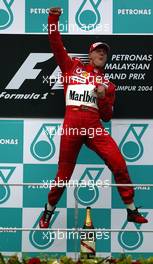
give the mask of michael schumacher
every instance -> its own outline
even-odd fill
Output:
[[[74,133],[64,133],[61,137],[59,162],[57,174],[55,178],[56,185],[52,187],[48,195],[48,203],[45,204],[45,208],[39,222],[40,228],[48,228],[52,216],[56,207],[56,205],[66,187],[59,187],[57,182],[64,181],[68,181],[72,175],[81,146],[84,144],[97,153],[105,162],[105,163],[114,175],[116,184],[132,184],[130,179],[125,161],[123,158],[117,145],[109,134],[104,133],[104,128],[100,121],[100,119],[106,122],[112,118],[113,108],[115,97],[115,85],[110,81],[105,79],[104,72],[104,68],[110,49],[110,47],[105,42],[99,42],[92,44],[89,49],[89,64],[85,65],[79,58],[71,58],[64,47],[58,28],[58,21],[61,14],[61,9],[59,7],[50,9],[48,20],[49,38],[51,49],[54,54],[57,63],[61,69],[64,81],[64,90],[66,105],[66,111],[64,120],[63,129],[71,128]],[[140,213],[134,203],[134,190],[132,186],[122,186],[117,189],[127,209],[127,220],[131,222],[142,223],[147,223],[148,221]],[[94,128],[95,133],[92,138],[88,135],[89,128]],[[88,132],[82,136],[81,132],[82,127]],[[102,133],[96,133],[98,129]]]

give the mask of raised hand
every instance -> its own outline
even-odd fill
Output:
[[[62,9],[59,7],[54,7],[50,9],[49,13],[52,15],[59,15],[60,16],[62,12]]]

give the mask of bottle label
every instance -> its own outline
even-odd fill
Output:
[[[95,247],[96,249],[95,245],[95,241],[86,240],[82,240],[84,241],[81,241],[81,253],[90,253],[95,254]]]

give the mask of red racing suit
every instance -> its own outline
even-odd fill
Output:
[[[59,15],[49,15],[48,22],[50,46],[55,57],[57,63],[61,69],[64,81],[64,91],[66,103],[66,111],[63,125],[63,129],[73,128],[77,128],[76,133],[63,133],[61,137],[60,148],[60,152],[57,176],[56,174],[55,182],[59,182],[60,180],[68,182],[73,172],[80,149],[83,144],[85,144],[99,155],[105,162],[105,163],[114,175],[116,183],[125,184],[131,184],[131,182],[125,161],[123,158],[117,145],[110,135],[104,132],[105,131],[100,121],[100,117],[104,121],[108,121],[112,118],[113,106],[115,98],[115,85],[107,80],[107,90],[104,98],[98,98],[95,89],[99,84],[105,81],[104,74],[102,71],[98,70],[91,65],[84,65],[80,59],[76,58],[71,59],[63,45],[63,43],[58,28],[58,23]],[[65,188],[66,187],[53,186],[48,195],[48,202],[53,206],[58,202]],[[124,203],[128,204],[133,202],[134,192],[133,187],[126,187],[118,187],[119,193]],[[101,133],[94,133],[93,138],[89,134],[89,129],[92,128],[96,131],[101,131]],[[82,127],[86,133],[82,135]]]

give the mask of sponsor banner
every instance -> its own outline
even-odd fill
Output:
[[[56,175],[57,169],[57,164],[53,164],[51,165],[47,164],[43,165],[39,164],[25,164],[24,167],[24,179],[23,179],[25,183],[42,183],[42,186],[33,186],[29,185],[24,187],[23,190],[23,198],[24,196],[23,202],[23,206],[27,208],[40,207],[40,203],[42,208],[44,206],[44,202],[51,187],[50,187],[52,182],[53,182]],[[65,208],[66,206],[66,193],[68,192],[65,192],[62,197],[57,206],[61,208]],[[41,197],[41,201],[35,198],[37,197]]]
[[[77,201],[79,209],[80,208],[84,208],[84,206],[88,206],[96,208],[111,208],[111,191],[110,187],[106,186],[111,183],[111,173],[109,169],[104,165],[91,165],[84,164],[86,165],[77,165],[73,173],[71,180],[75,182],[75,180],[82,182],[82,186],[73,186],[67,190],[67,206],[71,208],[75,208],[75,204]],[[102,183],[106,185],[105,187],[101,187]],[[89,186],[85,185],[85,182],[90,185]]]
[[[55,6],[56,7],[58,6],[62,8],[63,9],[63,13],[60,18],[61,27],[63,32],[64,33],[68,32],[67,27],[68,29],[67,25],[69,20],[68,17],[68,10],[69,0],[51,0],[53,1],[47,0],[41,0],[37,1],[33,0],[26,0],[25,7],[25,32],[28,33],[43,33],[47,34],[48,30],[48,16],[50,8]]]
[[[128,169],[132,182],[136,184],[153,184],[152,173],[153,175],[153,167],[152,165],[148,166],[150,165],[133,166],[131,165],[127,167],[129,168]],[[141,203],[142,208],[146,208],[153,209],[152,199],[153,193],[153,188],[149,186],[141,186],[139,187],[134,187],[135,191],[135,203],[139,205]],[[124,208],[124,204],[123,204],[119,195],[117,191],[117,188],[113,188],[112,193],[112,208]],[[142,198],[143,196],[143,200]]]
[[[48,17],[49,9],[55,6],[59,6],[63,9],[63,13],[60,17],[59,25],[59,29],[61,33],[70,34],[112,34],[112,0],[104,0],[106,1],[98,0],[80,0],[76,1],[60,0],[54,0],[51,2],[48,0],[44,1],[44,0],[37,1],[33,0],[26,0],[25,13],[25,19],[26,17],[25,26],[25,32],[36,33],[43,33],[47,34],[48,28]]]
[[[23,204],[22,197],[22,186],[20,186],[16,187],[8,185],[6,186],[2,185],[4,186],[0,186],[0,205],[1,207],[18,208],[22,207],[22,202]],[[21,184],[23,181],[23,165],[19,164],[10,164],[6,163],[8,164],[1,164],[0,169],[0,183],[3,184]],[[14,191],[14,188],[17,188],[17,191]]]
[[[143,232],[144,226],[144,225],[143,225],[127,222],[126,217],[126,211],[122,209],[112,209],[112,215],[111,228],[114,229],[123,229],[123,231],[112,233],[111,246],[112,252],[123,252],[124,249],[124,252],[129,254],[134,253],[143,252],[147,253],[148,252],[152,252],[153,248],[153,247],[152,243],[148,243],[152,238],[152,234],[148,232]],[[150,231],[153,227],[152,221],[151,221],[153,214],[153,210],[144,209],[140,209],[141,213],[146,217],[147,215],[148,221],[150,218],[149,224],[148,222],[147,226],[145,225],[145,229],[150,229]],[[126,229],[134,230],[137,232],[126,232]]]
[[[113,1],[113,33],[153,33],[152,20],[153,22],[153,2],[149,0],[143,0],[139,1],[135,0],[131,1],[125,0],[126,1],[119,0],[117,1]]]
[[[59,30],[64,34],[87,34],[91,35],[92,34],[96,35],[118,33],[153,33],[152,27],[153,9],[153,3],[149,0],[144,0],[140,2],[136,0],[130,2],[127,0],[123,2],[122,0],[117,1],[109,0],[79,0],[75,1],[65,0],[52,0],[51,2],[48,0],[38,0],[40,1],[32,0],[0,0],[0,33],[22,34],[27,33],[34,33],[47,34],[48,20],[48,14],[51,7],[59,6],[62,8],[63,12],[60,17]]]
[[[3,65],[1,72],[0,95],[1,108],[0,109],[0,116],[5,117],[21,117],[63,117],[64,113],[64,98],[62,80],[59,69],[50,50],[47,36],[35,35],[6,35],[1,35],[0,49]],[[153,114],[153,108],[152,104],[153,98],[153,79],[152,75],[153,67],[152,59],[153,49],[153,36],[109,36],[105,35],[97,37],[91,36],[85,36],[81,35],[78,40],[78,36],[63,36],[63,41],[71,57],[79,57],[83,62],[88,62],[88,51],[91,43],[99,41],[106,41],[111,47],[111,52],[105,68],[106,75],[110,80],[116,84],[116,100],[114,110],[114,118],[152,118]],[[10,49],[10,42],[15,50]],[[4,46],[7,54],[3,50]]]
[[[16,34],[21,34],[25,33],[25,0],[19,0],[21,1],[15,0],[0,0],[0,35],[1,33],[5,34],[3,33],[9,34],[7,33]]]
[[[94,34],[98,35],[105,34],[111,34],[112,32],[112,0],[79,0],[75,1],[75,9],[74,7],[74,3],[73,1],[69,1],[69,25],[68,32],[71,34]]]
[[[61,232],[56,238],[56,234],[55,232],[51,233],[50,231],[45,231],[41,230],[43,231],[36,231],[24,232],[23,235],[22,242],[23,240],[22,247],[22,251],[27,252],[41,252],[46,253],[51,250],[53,252],[60,252],[58,253],[66,252],[66,238],[64,238],[64,232]],[[43,208],[24,208],[23,211],[23,227],[36,228],[38,228],[38,225],[39,219],[42,213]],[[54,215],[51,221],[49,228],[56,229],[60,228],[65,229],[67,220],[66,213],[67,212],[66,208],[58,208],[54,214]],[[33,212],[34,211],[37,213],[33,214]]]
[[[139,120],[132,120],[132,122],[128,120],[113,120],[112,123],[112,133],[113,137],[116,141],[124,158],[128,164],[129,165],[144,165],[142,164],[151,165],[153,164],[153,158],[151,154],[152,152],[152,146],[153,142],[152,133],[153,127],[152,120],[146,120],[143,119]]]
[[[62,127],[63,119],[48,119],[43,122],[43,120],[35,119],[29,119],[24,121],[24,145],[29,146],[24,153],[24,163],[30,163],[37,164],[39,161],[39,164],[48,164],[48,162],[51,164],[57,164],[58,162],[59,152],[60,138],[64,131]],[[99,156],[87,147],[88,146],[83,145],[78,156],[77,163],[80,164],[98,164],[103,162]],[[83,127],[81,132],[83,136],[87,132],[90,138],[93,138],[96,132],[91,126],[90,130],[85,131]],[[104,133],[111,134],[111,122],[106,122],[108,123],[103,123],[104,127]],[[72,132],[72,130],[66,129],[64,133],[68,134]]]
[[[0,243],[0,251],[3,252],[21,252],[21,245],[22,233],[20,232],[14,231],[16,230],[9,231],[5,230],[7,231],[1,231],[0,234],[0,241],[4,243]],[[0,208],[0,216],[1,214],[0,221],[0,226],[1,228],[5,227],[10,228],[21,228],[22,226],[22,209],[20,208],[11,208],[7,207],[9,208]],[[5,240],[5,244],[4,242]]]
[[[52,232],[48,231],[29,231],[23,232],[12,230],[1,230],[0,235],[0,241],[5,241],[5,243],[0,243],[0,251],[7,255],[13,252],[19,253],[22,257],[27,256],[35,256],[40,257],[44,254],[55,256],[66,255],[74,257],[80,253],[80,238],[75,231],[79,228],[83,227],[85,216],[85,210],[88,205],[92,208],[92,219],[94,227],[103,230],[96,233],[96,256],[105,256],[116,255],[123,251],[136,257],[139,252],[143,258],[153,251],[152,243],[147,242],[151,240],[151,233],[144,233],[143,228],[150,230],[153,229],[152,219],[153,215],[153,209],[152,200],[153,192],[151,187],[135,187],[135,200],[136,206],[143,206],[138,210],[150,221],[145,226],[127,222],[126,209],[117,191],[117,187],[108,187],[107,185],[114,182],[111,172],[103,162],[97,155],[93,156],[93,152],[82,147],[70,183],[75,185],[71,187],[67,181],[67,187],[58,203],[50,225]],[[55,132],[58,125],[62,123],[62,119],[38,119],[6,120],[2,119],[0,123],[2,134],[7,136],[7,142],[11,142],[13,135],[22,142],[22,151],[19,153],[12,143],[8,151],[6,143],[1,150],[2,156],[6,151],[11,153],[8,157],[4,154],[5,160],[1,161],[0,172],[0,183],[14,183],[19,184],[24,183],[29,186],[0,186],[0,203],[1,207],[0,212],[0,228],[13,228],[17,227],[28,228],[38,228],[38,222],[44,209],[44,205],[47,201],[47,194],[51,187],[58,169],[59,142],[59,136],[47,137],[48,131]],[[106,126],[117,143],[128,165],[129,172],[132,182],[140,184],[146,183],[147,184],[152,183],[153,166],[152,164],[153,150],[151,142],[153,128],[151,120],[119,120],[115,119]],[[72,232],[63,232],[59,230],[55,233],[52,228],[60,229],[63,228],[73,228]],[[122,231],[117,233],[108,233],[105,228],[122,229]],[[31,183],[42,183],[42,186],[32,186]],[[137,232],[126,232],[126,229],[133,229]],[[82,186],[76,185],[82,180]],[[105,184],[105,187],[100,187],[100,184]],[[18,134],[15,128],[18,128]]]
[[[1,120],[0,123],[1,123],[0,136],[0,153],[2,153],[4,154],[0,156],[0,162],[3,163],[22,163],[23,161],[23,121],[11,120]]]

